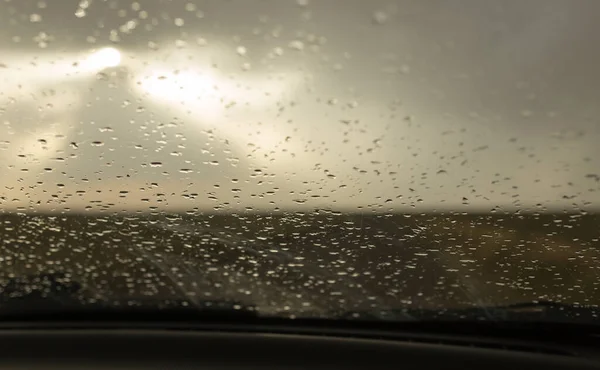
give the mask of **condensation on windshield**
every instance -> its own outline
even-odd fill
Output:
[[[40,289],[45,297],[54,285],[77,291],[70,296],[78,302],[123,305],[181,300],[186,306],[231,300],[268,314],[331,316],[335,312],[368,312],[410,307],[441,308],[549,301],[581,305],[598,305],[598,203],[600,199],[599,112],[600,52],[594,46],[600,2],[581,0],[575,8],[569,0],[493,1],[339,0],[125,1],[109,0],[0,0],[0,281],[4,291]]]

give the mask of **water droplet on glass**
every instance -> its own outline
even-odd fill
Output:
[[[388,21],[388,15],[384,11],[378,10],[373,13],[373,21],[377,24],[383,24]]]
[[[293,40],[295,41],[290,42],[288,46],[292,49],[294,50],[301,51],[304,49],[304,44],[302,41],[298,40]]]
[[[82,18],[86,16],[86,12],[85,9],[79,8],[75,11],[74,15],[78,18]]]
[[[521,116],[525,118],[528,118],[533,116],[533,112],[530,110],[529,110],[526,109],[521,111]]]

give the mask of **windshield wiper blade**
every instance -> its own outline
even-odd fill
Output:
[[[579,321],[583,320],[588,322],[597,320],[599,311],[596,307],[571,304],[549,301],[532,301],[503,305],[476,307],[450,310],[438,311],[437,313],[431,312],[428,314],[447,319],[469,319],[499,321],[539,321],[568,322]]]
[[[596,307],[576,305],[547,301],[532,301],[506,305],[488,306],[482,306],[462,308],[421,309],[417,308],[407,308],[346,312],[334,316],[339,319],[354,320],[423,321],[509,321],[522,322],[526,321],[569,322],[596,322],[600,316],[600,309]]]
[[[193,320],[253,318],[258,316],[257,307],[233,300],[198,300],[180,299],[158,300],[151,297],[145,298],[131,298],[121,301],[112,299],[91,301],[86,296],[81,285],[77,282],[60,273],[24,276],[9,279],[0,285],[0,321],[20,319],[33,320],[60,319],[84,319],[103,320],[107,319],[143,321],[151,316],[159,316],[166,319]]]
[[[53,301],[49,303],[37,300],[33,303],[25,299],[19,299],[18,302],[0,307],[0,323],[15,322],[54,322],[58,321],[81,322],[147,322],[178,322],[205,323],[216,322],[239,323],[251,322],[260,316],[253,307],[244,307],[232,302],[205,302],[210,304],[204,309],[185,301],[172,301],[168,303],[158,304],[152,301],[147,304],[143,303],[138,305],[132,306],[126,304],[116,305],[103,302],[80,304],[66,304]]]

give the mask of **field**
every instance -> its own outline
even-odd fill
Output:
[[[535,300],[548,300],[586,305],[599,305],[600,216],[591,214],[343,214],[326,211],[312,213],[157,215],[0,215],[0,270],[4,279],[19,279],[41,273],[61,273],[82,285],[86,298],[120,301],[138,298],[164,300],[183,295],[194,300],[217,298],[254,302],[268,312],[326,312],[333,310],[402,307],[432,308],[503,304]]]

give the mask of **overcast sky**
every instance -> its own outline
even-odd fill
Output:
[[[2,210],[112,209],[117,210],[264,210],[320,207],[344,210],[400,211],[522,209],[594,209],[600,197],[599,143],[600,52],[595,45],[600,26],[594,17],[600,8],[598,1],[545,0],[469,1],[256,0],[208,1],[41,1],[17,0],[0,2],[0,191]]]

